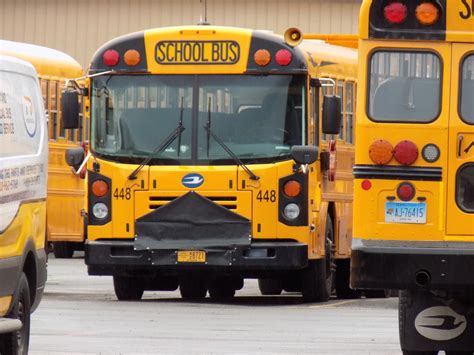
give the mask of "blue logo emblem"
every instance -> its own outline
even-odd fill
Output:
[[[185,175],[182,179],[182,183],[185,187],[190,188],[196,188],[200,186],[204,183],[204,179],[202,175],[195,173]]]

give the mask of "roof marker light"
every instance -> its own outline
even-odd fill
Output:
[[[275,59],[276,63],[282,66],[287,66],[291,63],[292,59],[292,55],[291,52],[285,49],[282,49],[276,52]]]
[[[129,66],[135,66],[139,64],[141,60],[140,55],[140,54],[137,50],[131,49],[130,49],[126,51],[124,55],[124,62]]]
[[[254,55],[254,60],[257,65],[261,66],[265,66],[269,64],[271,60],[271,55],[269,51],[265,49],[260,49],[256,51]]]
[[[115,50],[114,49],[110,49],[103,53],[103,63],[107,66],[114,66],[118,64],[120,59],[119,53]]]
[[[428,2],[425,2],[417,6],[416,11],[416,17],[418,21],[422,24],[427,26],[435,24],[439,18],[439,11],[437,7],[432,3]]]
[[[384,16],[387,21],[392,24],[399,24],[403,22],[407,17],[407,11],[408,13],[407,7],[405,4],[399,1],[395,1],[385,6],[384,11]]]

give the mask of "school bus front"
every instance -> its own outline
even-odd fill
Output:
[[[281,37],[263,32],[241,29],[195,26],[144,31],[116,39],[103,46],[94,56],[89,72],[86,103],[91,115],[91,150],[93,157],[88,164],[88,241],[86,247],[86,261],[90,275],[114,275],[115,290],[119,299],[140,299],[144,290],[174,290],[179,286],[183,297],[199,298],[205,296],[208,288],[212,297],[230,297],[242,286],[244,277],[277,278],[281,283],[265,289],[269,293],[280,293],[282,288],[301,291],[311,300],[326,300],[330,293],[325,289],[326,277],[314,268],[307,272],[309,260],[317,260],[326,273],[324,238],[317,239],[316,223],[320,226],[317,210],[321,205],[317,182],[321,172],[315,164],[304,170],[305,159],[317,156],[317,147],[308,147],[308,94],[309,84],[307,62],[303,52],[285,43]],[[295,155],[303,158],[299,164],[294,159]]]

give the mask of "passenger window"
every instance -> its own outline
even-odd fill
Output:
[[[474,53],[465,58],[462,64],[462,74],[461,89],[460,93],[461,97],[460,102],[460,113],[461,117],[466,123],[470,124],[474,124],[474,62]]]
[[[50,95],[51,99],[50,106],[49,117],[51,129],[51,133],[50,138],[54,140],[58,138],[57,132],[58,126],[58,82],[52,81],[51,81],[49,87],[50,85]]]
[[[457,175],[456,188],[456,198],[458,206],[465,212],[470,213],[474,213],[474,164],[463,165],[459,171]]]
[[[354,102],[355,98],[354,95],[355,91],[353,82],[347,82],[346,85],[346,113],[345,111],[346,119],[346,142],[352,144],[354,143],[353,136],[354,113]]]
[[[344,138],[344,104],[345,100],[344,93],[345,95],[344,88],[344,81],[340,80],[339,79],[337,83],[338,91],[337,89],[338,95],[341,99],[341,121],[340,126],[339,139],[343,140]]]

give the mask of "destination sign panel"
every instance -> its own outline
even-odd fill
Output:
[[[155,59],[158,64],[165,65],[199,65],[206,64],[211,65],[220,64],[229,65],[237,63],[240,58],[240,46],[238,42],[222,40],[218,41],[199,41],[161,41],[156,44],[155,51]]]

